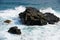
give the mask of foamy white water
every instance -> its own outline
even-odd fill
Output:
[[[0,40],[60,40],[60,22],[56,23],[53,25],[50,24],[42,26],[27,26],[23,25],[18,21],[21,19],[18,18],[18,14],[24,11],[25,11],[26,8],[22,6],[18,6],[20,7],[16,7],[15,10],[11,9],[5,10],[1,10],[0,13]],[[14,26],[18,26],[19,29],[21,29],[22,34],[20,35],[11,34],[7,32],[11,26],[12,28]],[[53,13],[57,16],[60,17],[59,14],[60,16],[60,14],[51,8],[46,8],[48,9],[40,9],[41,12],[46,13],[44,12],[49,12]],[[8,24],[4,23],[4,19],[5,20],[8,19],[12,21],[10,24]]]
[[[60,17],[60,12],[57,12],[50,7],[44,9],[40,9],[40,11],[44,13],[47,12],[53,13],[55,15],[59,17]]]

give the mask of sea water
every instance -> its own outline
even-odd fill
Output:
[[[37,9],[42,8],[52,7],[54,10],[60,10],[60,0],[0,0],[0,10],[10,9],[14,9],[16,7],[21,5],[25,6],[29,6],[37,8]]]
[[[45,12],[50,12],[50,13],[53,13],[55,15],[60,18],[60,12],[59,12],[59,4],[55,2],[57,2],[57,0],[55,1],[54,0],[50,0],[48,1],[46,0],[46,1],[43,0],[38,0],[38,1],[37,0],[31,0],[31,1],[25,0],[25,1],[24,0],[21,0],[21,1],[20,0],[11,0],[11,1],[8,1],[8,0],[2,0],[0,1],[1,4],[0,4],[0,40],[60,40],[60,22],[56,23],[52,25],[52,24],[47,24],[48,25],[38,26],[38,25],[35,25],[35,26],[26,26],[26,25],[22,25],[19,18],[19,15],[18,14],[25,11],[26,10],[26,6],[32,6],[32,7],[35,7],[40,10],[39,11],[45,13]],[[11,34],[7,32],[9,30],[10,27],[17,26],[18,28],[21,29],[22,34],[21,35]],[[4,23],[4,21],[8,19],[12,21],[10,24]],[[48,4],[46,4],[46,6],[49,4],[51,5],[47,7],[45,9],[44,6],[42,6],[47,1],[48,2]],[[17,6],[14,1],[19,1],[17,2]],[[22,4],[20,5],[19,3],[21,2],[24,3],[24,4]],[[9,5],[9,2],[13,2]],[[55,5],[58,4],[58,6],[55,6]],[[36,1],[36,3],[35,4],[33,4]],[[42,2],[38,2],[38,1],[42,1]],[[49,3],[52,2],[52,4]],[[2,4],[2,2],[4,3]],[[5,2],[7,3],[5,4]],[[58,10],[57,12],[56,10]],[[27,3],[25,4],[25,3]],[[37,4],[37,3],[39,3]],[[23,5],[21,6],[21,5]],[[56,8],[56,7],[58,7]],[[59,2],[59,1],[58,2]],[[7,2],[8,2],[8,3]],[[41,4],[40,4],[41,3]],[[55,3],[56,3],[56,4]],[[41,6],[40,5],[41,5]],[[53,6],[54,5],[54,6]],[[55,7],[54,6],[55,6]],[[39,9],[40,8],[40,9]]]

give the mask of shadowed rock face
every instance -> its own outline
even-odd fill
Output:
[[[15,34],[19,34],[17,35],[21,34],[21,30],[19,29],[15,26],[13,27],[12,27],[7,31],[10,33]]]
[[[38,12],[40,11],[35,8],[31,7],[27,7],[25,11],[24,12],[19,14],[19,18],[20,18],[23,24],[28,25],[46,25],[47,23],[51,24],[55,24],[54,23],[59,21],[59,18],[53,14],[51,13],[47,13],[43,14],[42,12]]]
[[[27,7],[27,10],[26,8],[25,12],[19,14],[19,16],[24,24],[29,25],[46,25],[47,24],[47,20],[46,22],[45,18],[41,12],[38,12],[40,11],[35,8],[29,7]]]
[[[45,16],[48,23],[50,24],[54,24],[54,23],[59,21],[59,18],[53,14],[51,13],[45,13],[44,16]]]

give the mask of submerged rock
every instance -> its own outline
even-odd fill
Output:
[[[46,25],[47,23],[51,24],[55,24],[54,23],[59,21],[60,19],[58,17],[51,13],[46,13],[44,14],[35,8],[31,7],[27,7],[25,11],[24,12],[19,14],[19,18],[20,18],[23,24],[28,25]]]
[[[47,24],[47,20],[46,22],[44,15],[40,12],[38,12],[40,11],[35,8],[31,7],[27,7],[27,8],[24,12],[19,14],[19,18],[21,18],[21,19],[23,23],[23,24],[30,25],[46,25]]]
[[[7,24],[11,23],[11,20],[5,20],[4,23],[9,23]]]
[[[48,23],[50,24],[54,24],[54,23],[59,21],[60,19],[52,13],[48,13],[48,12],[43,15],[45,16]]]
[[[21,30],[19,29],[15,26],[13,27],[12,27],[7,31],[10,33],[15,34],[19,34],[17,35],[21,34]]]

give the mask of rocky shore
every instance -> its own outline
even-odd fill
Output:
[[[43,25],[47,25],[47,23],[50,24],[54,24],[58,22],[59,20],[60,22],[60,18],[55,15],[54,14],[49,12],[43,13],[36,9],[37,8],[30,7],[26,7],[26,10],[24,12],[20,13],[19,14],[19,19],[21,19],[20,22],[21,20],[22,24],[27,25],[38,25],[42,26]],[[19,27],[15,26],[12,26],[14,27],[9,28],[8,32],[12,34],[16,34],[20,35],[21,34],[21,30],[17,28]],[[10,23],[12,21],[10,20],[7,20],[3,22],[7,23]]]

